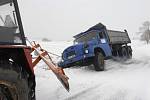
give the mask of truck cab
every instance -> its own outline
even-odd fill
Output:
[[[75,38],[74,42],[74,45],[71,46],[67,48],[63,51],[62,58],[63,59],[61,63],[59,63],[59,66],[61,66],[65,68],[68,67],[76,65],[82,66],[92,64],[95,56],[97,55],[97,52],[100,52],[103,57],[103,59],[106,59],[112,56],[112,52],[111,48],[109,44],[109,40],[106,28],[103,24],[99,23],[86,31],[79,34],[73,37]],[[103,70],[102,68],[101,70]]]

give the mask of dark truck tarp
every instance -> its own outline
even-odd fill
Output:
[[[107,30],[108,35],[110,40],[110,44],[120,44],[131,43],[131,41],[126,30],[125,32],[111,30]]]
[[[74,38],[78,38],[86,33],[87,33],[94,30],[100,30],[106,27],[101,23],[99,23],[90,28],[86,31],[81,33],[74,36]]]
[[[5,4],[10,3],[13,1],[11,0],[0,0],[0,6]]]

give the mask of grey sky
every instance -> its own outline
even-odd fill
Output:
[[[116,30],[120,30],[127,29],[132,37],[133,33],[137,32],[139,27],[142,23],[143,21],[150,20],[150,0],[18,0],[21,11],[22,18],[24,26],[24,29],[27,35],[27,36],[39,38],[40,37],[48,37],[49,39],[56,40],[69,40],[75,35],[81,32],[86,30],[90,27],[100,22],[102,22],[107,28]]]

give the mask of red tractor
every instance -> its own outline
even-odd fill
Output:
[[[69,87],[68,78],[65,74],[64,71],[55,64],[52,61],[46,50],[42,49],[39,44],[31,43],[30,41],[31,46],[27,46],[22,23],[21,19],[18,5],[17,0],[0,0],[0,100],[36,100],[35,95],[35,85],[36,85],[34,72],[33,68],[41,59],[48,65],[50,70],[52,70],[57,77],[68,91]],[[33,61],[31,54],[34,50],[38,55],[38,57]],[[44,56],[49,56],[49,59],[48,59]],[[36,48],[41,48],[39,52],[39,49]]]

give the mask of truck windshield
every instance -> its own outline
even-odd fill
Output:
[[[74,40],[74,44],[78,44],[78,43],[90,41],[96,39],[97,35],[97,33],[95,32],[89,32],[91,33],[87,33],[84,35],[79,37]]]
[[[14,2],[13,4],[12,0],[1,0],[0,3],[0,44],[18,44],[22,43],[20,32],[18,25],[18,23],[16,17],[16,11],[15,13]]]

